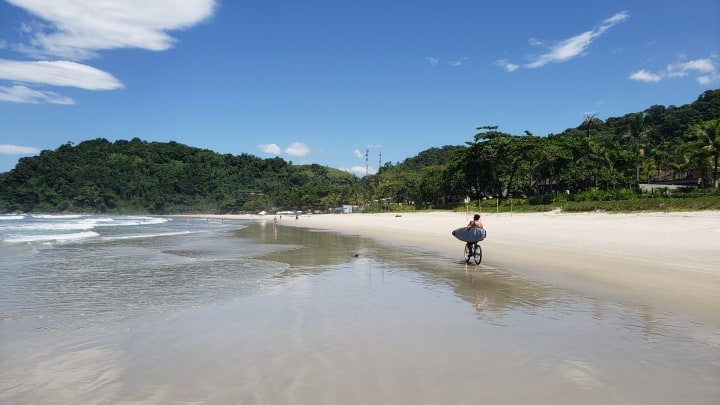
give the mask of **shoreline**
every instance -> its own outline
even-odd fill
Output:
[[[720,211],[683,212],[626,214],[580,213],[483,214],[481,218],[489,235],[482,243],[484,256],[478,272],[485,268],[496,268],[543,283],[580,291],[590,296],[606,297],[635,305],[650,305],[720,327],[720,265]],[[364,214],[320,214],[278,219],[278,227],[290,226],[362,236],[401,247],[429,251],[449,259],[450,265],[462,261],[463,243],[451,236],[450,231],[466,224],[472,213],[436,212]],[[275,215],[177,215],[183,217],[229,220],[235,219],[272,221]]]
[[[465,403],[472,397],[500,403],[711,403],[720,396],[720,387],[715,383],[720,361],[720,324],[717,320],[718,272],[716,263],[719,213],[624,215],[576,214],[484,215],[489,238],[482,242],[485,255],[482,265],[466,265],[462,257],[463,244],[449,234],[469,219],[461,212],[285,216],[273,226],[274,215],[218,216],[214,215],[166,216],[166,220],[126,218],[98,235],[28,254],[0,256],[7,282],[2,297],[4,341],[0,351],[0,403],[174,403],[188,401],[219,403]],[[83,222],[86,218],[66,218],[62,228]],[[668,289],[645,280],[662,279]]]

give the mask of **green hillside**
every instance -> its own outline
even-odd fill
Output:
[[[62,145],[55,150],[46,150],[35,156],[21,159],[13,170],[0,174],[0,212],[99,212],[128,213],[137,212],[161,214],[189,212],[231,213],[284,210],[327,211],[343,204],[363,205],[368,211],[394,208],[413,209],[456,206],[466,198],[476,201],[490,199],[515,202],[521,206],[578,203],[587,210],[600,205],[586,202],[629,200],[641,197],[641,183],[655,185],[649,197],[665,198],[667,184],[684,184],[697,191],[685,195],[717,196],[718,164],[720,157],[720,89],[702,93],[695,102],[678,107],[651,106],[644,111],[601,120],[589,115],[576,127],[545,136],[507,134],[492,125],[480,127],[477,134],[464,145],[431,148],[399,163],[386,162],[376,174],[359,178],[346,172],[318,165],[295,165],[280,158],[263,159],[247,154],[236,155],[222,154],[177,143],[146,142],[137,138],[112,142],[100,139]]]

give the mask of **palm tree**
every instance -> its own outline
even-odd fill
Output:
[[[574,163],[579,164],[586,162],[591,162],[594,181],[594,187],[598,189],[598,180],[600,169],[605,151],[601,144],[595,139],[589,137],[585,139],[583,155]]]
[[[644,153],[643,146],[647,136],[645,125],[645,113],[636,113],[632,118],[626,138],[629,139],[635,155],[636,177],[636,187],[639,187],[640,177],[640,158]]]
[[[600,119],[596,118],[596,114],[584,114],[584,120],[582,126],[581,124],[581,129],[583,126],[586,131],[586,136],[590,138],[590,132],[592,125],[597,126],[603,122]]]
[[[691,151],[698,155],[704,155],[713,159],[714,166],[713,175],[713,188],[718,190],[718,165],[720,158],[720,119],[712,119],[714,120],[705,121],[695,125],[688,130],[689,146]]]

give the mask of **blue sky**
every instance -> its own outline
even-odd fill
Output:
[[[381,162],[399,162],[426,149],[471,141],[478,126],[497,125],[502,132],[521,135],[527,130],[540,137],[579,125],[587,113],[605,119],[643,110],[653,105],[678,106],[694,101],[705,90],[720,88],[720,3],[715,0],[687,0],[682,2],[634,1],[518,1],[488,2],[472,0],[355,1],[125,0],[99,2],[95,0],[0,0],[0,173],[12,169],[19,158],[68,143],[98,138],[177,142],[222,153],[255,155],[264,158],[279,156],[296,164],[315,163],[365,175],[365,151],[369,151],[369,173],[374,173]]]

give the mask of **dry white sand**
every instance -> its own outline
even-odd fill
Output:
[[[556,212],[533,214],[483,213],[482,219],[489,236],[482,243],[484,255],[479,271],[488,267],[503,269],[533,280],[580,291],[587,295],[615,299],[640,305],[644,303],[720,326],[720,211],[623,214],[591,213],[569,214]],[[452,237],[450,231],[466,224],[472,213],[436,212],[409,213],[304,215],[299,218],[285,216],[278,221],[278,226],[299,226],[365,236],[387,243],[435,252],[441,257],[459,261],[462,257],[463,243]],[[273,221],[273,215],[265,215],[263,219]]]

